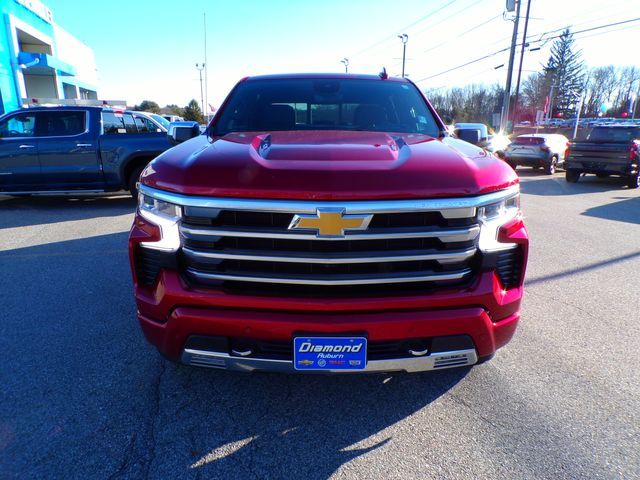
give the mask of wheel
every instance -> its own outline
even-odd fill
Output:
[[[574,170],[567,170],[565,176],[566,181],[570,183],[577,183],[579,179],[581,174],[580,171]]]
[[[640,185],[640,174],[636,173],[636,174],[628,176],[626,180],[626,185],[627,183],[628,188],[633,189],[638,188]]]
[[[128,188],[133,198],[137,199],[138,192],[137,187],[137,183],[139,180],[140,176],[146,165],[142,165],[144,166],[137,167],[132,171],[129,177],[128,182]]]
[[[553,155],[546,166],[545,164],[544,170],[548,175],[552,175],[555,174],[558,160],[558,157],[554,155],[554,157]]]

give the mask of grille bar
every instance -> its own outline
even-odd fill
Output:
[[[217,237],[240,237],[282,239],[297,240],[332,241],[369,240],[415,238],[437,238],[445,242],[462,242],[472,240],[478,236],[480,229],[478,225],[460,228],[442,229],[387,229],[379,232],[358,234],[348,233],[342,237],[323,237],[312,233],[308,234],[300,233],[286,233],[281,231],[265,229],[261,230],[249,230],[233,228],[218,229],[214,228],[203,228],[181,225],[180,232],[187,239],[207,241]]]
[[[306,275],[268,276],[257,276],[250,272],[239,272],[232,274],[203,272],[192,268],[187,268],[187,273],[200,280],[231,281],[262,283],[295,284],[327,286],[352,285],[363,285],[437,281],[444,281],[459,280],[472,273],[472,269],[468,268],[456,271],[440,273],[436,272],[404,272],[399,275],[372,275],[342,276],[336,275],[311,277]]]
[[[396,252],[368,252],[355,256],[348,254],[339,255],[331,254],[320,256],[314,256],[298,252],[291,252],[279,251],[277,255],[271,255],[272,252],[256,251],[231,250],[230,252],[196,250],[183,246],[183,251],[187,257],[195,261],[206,262],[226,259],[231,260],[245,260],[252,261],[298,263],[337,264],[374,263],[431,260],[444,264],[462,262],[472,257],[476,253],[476,248],[456,251],[430,251],[422,253]]]
[[[144,194],[179,206],[182,216],[176,232],[180,237],[179,269],[185,280],[194,285],[210,286],[236,292],[257,291],[288,295],[292,291],[305,291],[304,295],[331,295],[348,290],[349,294],[378,295],[380,291],[402,293],[409,289],[436,289],[469,284],[480,269],[480,256],[477,252],[481,227],[477,217],[478,209],[517,194],[519,189],[517,185],[481,195],[454,198],[366,200],[294,200],[222,198],[180,194],[158,190],[143,185],[139,188]],[[366,231],[347,231],[341,235],[320,234],[321,228],[290,230],[292,219],[301,214],[312,214],[322,220],[321,213],[338,208],[344,218],[354,215],[373,216]],[[508,262],[503,261],[499,266],[506,271]]]

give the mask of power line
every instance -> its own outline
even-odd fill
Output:
[[[451,68],[436,74],[425,77],[418,80],[413,81],[417,83],[446,74],[451,72],[494,56],[504,52],[511,48],[507,47],[483,56],[479,58]],[[640,21],[640,17],[593,27],[574,32],[571,32],[573,36],[578,34],[610,27]],[[536,40],[532,40],[526,43],[546,43],[551,40],[562,37],[562,34]],[[524,46],[523,42],[515,45],[518,46]],[[551,33],[559,30],[553,30],[544,34]]]
[[[438,20],[440,24],[460,14],[461,13],[466,12],[470,9],[485,0],[476,0],[460,9],[450,15]],[[425,28],[413,33],[412,36],[417,36],[430,29],[434,26],[430,25]]]
[[[395,32],[388,36],[349,56],[348,58],[352,58],[360,55],[365,52],[370,50],[376,47],[390,39],[395,38],[398,32],[402,32],[431,17],[450,6],[458,0],[450,0],[448,3],[434,11],[431,11],[422,17],[411,23],[399,29]]]
[[[631,13],[628,9],[622,9],[624,10],[607,15],[578,22],[579,23],[566,24],[562,27],[557,28],[544,32],[540,32],[532,34],[527,34],[528,38],[542,37],[544,35],[556,32],[562,31],[568,28],[572,28],[591,23],[608,19],[620,15]],[[488,44],[485,46],[490,46],[503,44],[511,39],[511,34]],[[596,8],[580,14],[576,17],[571,18],[574,20],[578,19],[602,9]],[[610,11],[610,7],[607,7],[606,11]]]
[[[422,53],[426,53],[439,48],[453,41],[458,39],[475,30],[485,25],[498,18],[502,17],[502,14],[499,14],[469,29],[464,32],[439,44],[428,49],[423,51]]]

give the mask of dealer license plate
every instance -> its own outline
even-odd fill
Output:
[[[294,369],[299,370],[362,370],[366,367],[367,349],[367,339],[363,337],[294,337]]]

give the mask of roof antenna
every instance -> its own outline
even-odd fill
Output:
[[[388,79],[388,75],[384,66],[382,70],[379,74],[380,79],[384,80]]]

